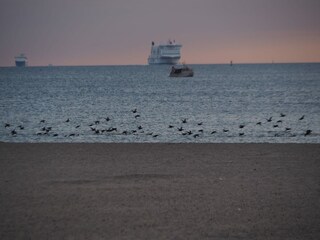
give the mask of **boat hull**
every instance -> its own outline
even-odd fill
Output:
[[[178,63],[180,59],[180,57],[178,58],[149,58],[148,60],[148,64],[151,65],[158,65],[162,64],[167,65],[174,65],[178,64]]]
[[[20,55],[15,57],[15,63],[16,67],[23,67],[27,66],[27,58],[23,53],[21,54]]]
[[[193,77],[194,73],[192,69],[190,68],[186,68],[178,69],[172,68],[171,72],[170,73],[169,77]]]
[[[25,67],[26,66],[26,62],[24,61],[15,61],[16,68],[17,67]]]

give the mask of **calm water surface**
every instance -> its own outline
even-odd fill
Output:
[[[192,65],[196,75],[192,78],[168,78],[170,66],[112,66],[0,68],[0,141],[11,142],[222,142],[275,142],[320,143],[320,64],[251,64],[245,65]],[[311,134],[306,135],[306,130],[311,130]]]

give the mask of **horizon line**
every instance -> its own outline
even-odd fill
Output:
[[[22,68],[35,67],[90,67],[117,66],[170,66],[174,64],[161,64],[157,65],[157,64],[152,65],[146,64],[104,64],[90,65],[92,64],[84,65],[59,65],[49,64],[47,65],[29,65],[25,67],[20,67]],[[274,62],[241,62],[237,63],[232,60],[232,65],[253,65],[258,64],[256,65],[263,64],[313,64],[319,64],[320,62]],[[226,63],[189,63],[185,65],[230,65],[230,61]],[[8,68],[12,67],[16,68],[16,66],[14,65],[11,65],[7,66],[0,66],[0,68]]]

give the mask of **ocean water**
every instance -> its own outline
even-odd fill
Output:
[[[0,68],[0,141],[9,142],[197,142],[240,143],[244,142],[293,143],[320,143],[320,64],[240,64],[231,66],[227,65],[191,65],[195,73],[194,78],[168,78],[170,66],[105,66]],[[312,130],[310,134],[306,134],[308,130]]]

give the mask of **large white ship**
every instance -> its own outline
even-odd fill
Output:
[[[148,58],[148,64],[167,64],[174,65],[178,63],[180,59],[181,55],[180,54],[180,50],[182,46],[181,44],[178,44],[174,41],[169,40],[166,44],[161,44],[157,45],[153,42],[152,41],[151,52]]]
[[[24,54],[20,54],[20,55],[15,57],[15,63],[17,67],[23,67],[27,66],[27,58]]]

